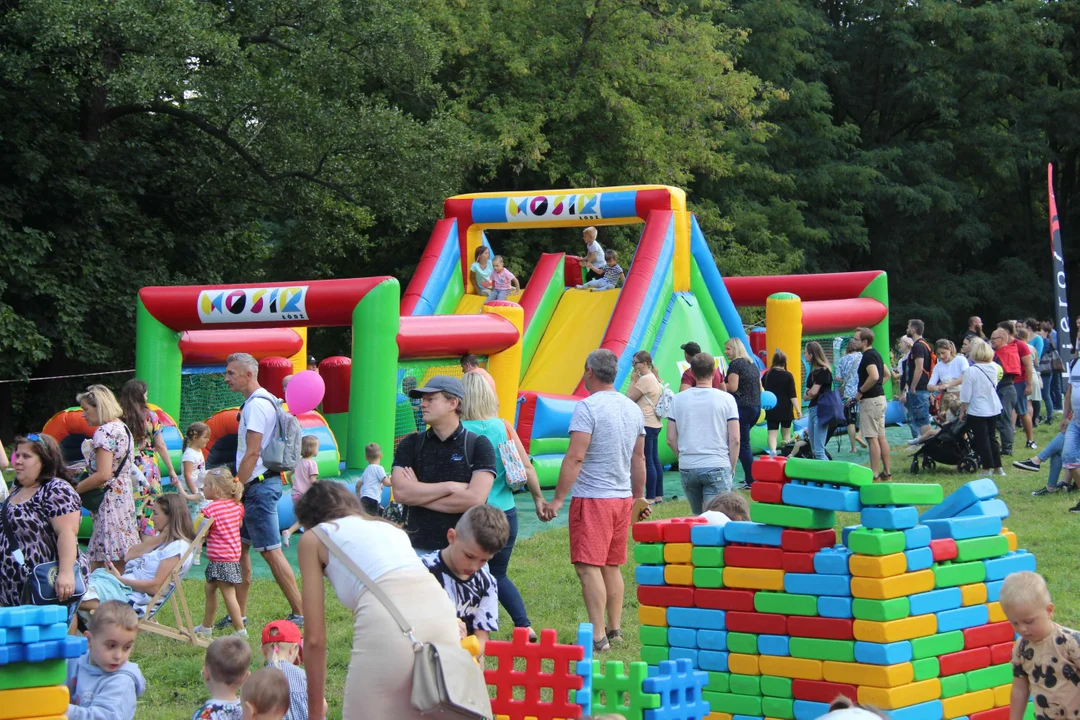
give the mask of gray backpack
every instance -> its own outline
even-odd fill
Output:
[[[282,401],[262,395],[252,396],[270,402],[274,405],[276,419],[274,429],[269,443],[262,449],[261,456],[262,463],[269,473],[280,473],[294,470],[300,460],[303,431],[298,418],[285,410]]]

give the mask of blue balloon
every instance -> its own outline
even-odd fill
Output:
[[[775,408],[777,401],[776,395],[770,391],[762,391],[760,400],[762,409],[769,410]]]

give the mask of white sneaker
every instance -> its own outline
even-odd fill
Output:
[[[213,633],[212,628],[205,627],[200,624],[193,629],[195,634],[202,637],[211,637]]]
[[[193,565],[198,566],[202,565],[201,564],[201,556],[197,555],[193,561]]]
[[[235,631],[234,635],[246,638],[248,637],[248,632],[246,628],[243,629],[238,631]]]
[[[290,547],[290,539],[291,535],[290,531],[286,530],[282,532],[282,539],[284,547]]]
[[[1006,471],[1002,468],[999,467],[994,470],[992,474],[996,476],[1004,476],[1006,475]]]

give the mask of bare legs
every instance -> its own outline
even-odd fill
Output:
[[[598,566],[575,562],[575,568],[582,586],[582,592],[589,620],[594,629],[594,635],[597,639],[605,637],[608,629],[620,629],[624,596],[624,585],[620,566]],[[608,618],[605,624],[605,609]]]
[[[302,616],[301,595],[292,569],[280,548],[276,548],[261,553],[290,606],[293,614]],[[244,544],[242,548],[240,561],[242,576],[242,582],[236,589],[237,604],[242,616],[246,613],[246,607],[252,579],[252,568],[250,554],[251,546]]]

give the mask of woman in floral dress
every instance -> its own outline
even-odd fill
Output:
[[[131,433],[121,420],[122,410],[111,390],[101,385],[93,385],[76,397],[87,423],[91,427],[97,426],[91,441],[83,444],[83,452],[89,474],[77,484],[76,490],[81,495],[100,487],[105,489],[105,496],[98,510],[92,513],[93,529],[86,554],[93,569],[105,566],[106,559],[117,563],[123,559],[128,549],[139,542],[130,474],[133,463],[134,442]]]
[[[136,445],[135,464],[146,478],[146,485],[133,488],[138,526],[142,535],[156,535],[152,520],[152,499],[162,494],[161,475],[155,456],[155,451],[168,469],[173,487],[179,487],[177,476],[162,436],[162,424],[156,414],[147,407],[147,385],[142,380],[134,379],[127,382],[122,389],[119,398],[123,413],[123,420],[132,432]]]

